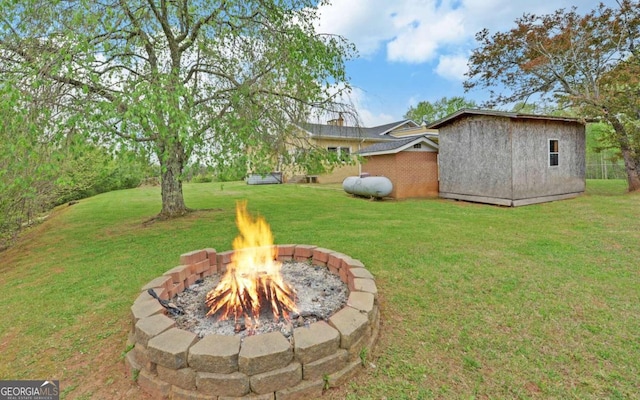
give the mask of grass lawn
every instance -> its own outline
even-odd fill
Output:
[[[351,197],[335,186],[309,185],[246,185],[242,183],[185,184],[186,205],[201,210],[177,220],[146,224],[160,209],[160,188],[148,187],[103,194],[57,210],[42,224],[28,231],[16,246],[0,254],[0,298],[4,314],[0,322],[0,379],[60,379],[64,399],[116,399],[143,396],[125,376],[122,358],[130,323],[129,308],[143,284],[177,265],[180,253],[208,247],[229,251],[237,231],[234,222],[236,200],[247,199],[250,212],[263,215],[270,224],[277,243],[312,244],[338,251],[361,260],[376,277],[381,307],[381,329],[377,345],[367,353],[367,366],[349,385],[326,392],[324,399],[532,398],[621,399],[640,397],[640,196],[626,194],[624,181],[587,181],[587,194],[575,199],[516,208],[509,208],[443,200],[372,201]]]

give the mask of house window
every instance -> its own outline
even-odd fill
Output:
[[[558,166],[559,164],[559,141],[555,139],[550,139],[549,142],[549,166]]]
[[[332,153],[336,153],[339,159],[343,160],[344,161],[348,160],[349,157],[351,153],[350,152],[350,148],[348,147],[327,147],[327,150]]]
[[[421,147],[421,143],[417,143],[419,144],[414,144],[413,147],[415,149],[421,149],[422,145]]]

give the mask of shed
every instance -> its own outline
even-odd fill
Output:
[[[576,197],[585,191],[585,124],[576,118],[524,114],[489,110],[463,109],[427,126],[439,130],[439,161],[440,197],[509,206],[519,206]]]
[[[397,199],[425,197],[433,197],[438,196],[438,145],[432,140],[425,136],[420,136],[394,140],[389,142],[377,143],[361,150],[357,153],[366,159],[362,168],[363,172],[373,176],[385,176],[393,183],[393,189],[389,197]]]

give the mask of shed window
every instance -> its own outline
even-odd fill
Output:
[[[550,139],[549,142],[549,166],[558,166],[559,164],[559,141],[555,139]]]

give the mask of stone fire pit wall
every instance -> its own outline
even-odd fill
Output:
[[[177,328],[174,320],[166,315],[165,309],[146,291],[151,288],[163,299],[170,299],[201,278],[217,273],[224,273],[234,251],[217,253],[215,249],[204,249],[180,255],[180,265],[167,271],[144,286],[131,308],[132,326],[128,341],[131,348],[124,359],[128,374],[137,381],[141,389],[155,398],[219,400],[234,398],[263,399],[308,399],[320,396],[327,386],[340,386],[353,376],[362,366],[361,354],[372,347],[378,334],[379,322],[378,293],[373,277],[361,262],[341,253],[309,245],[278,245],[278,259],[283,262],[294,260],[326,267],[348,285],[350,292],[346,306],[334,314],[326,321],[318,321],[307,327],[295,328],[291,343],[280,331],[247,337],[243,340],[236,336],[208,335],[200,339],[193,333]]]

